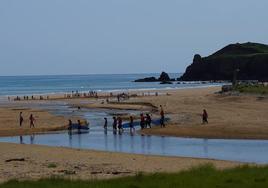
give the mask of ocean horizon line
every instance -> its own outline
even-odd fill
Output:
[[[69,74],[39,74],[41,75],[36,74],[30,75],[31,74],[19,75],[0,75],[0,77],[29,77],[46,76],[85,76],[98,75],[102,76],[100,75],[148,75],[159,74],[160,76],[161,72],[151,72],[149,73],[96,73],[80,74],[75,74],[77,73]],[[175,72],[166,72],[169,74],[176,74],[180,75],[184,73],[177,72],[179,73]]]

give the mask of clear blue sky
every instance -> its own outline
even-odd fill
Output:
[[[159,72],[163,70],[170,72],[183,72],[192,61],[193,56],[196,52],[205,56],[230,43],[253,41],[252,42],[268,43],[268,26],[267,22],[268,14],[268,0],[0,0],[0,75],[75,74],[110,73],[124,73]]]

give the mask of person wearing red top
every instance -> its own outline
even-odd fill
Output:
[[[140,114],[140,123],[141,129],[144,129],[145,125],[145,118],[143,114]]]
[[[165,115],[162,105],[160,105],[161,110],[160,111],[160,116],[161,116],[160,120],[160,124],[162,128],[165,127]]]

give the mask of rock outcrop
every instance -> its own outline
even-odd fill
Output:
[[[184,81],[199,81],[228,80],[232,80],[234,76],[234,72],[237,71],[237,80],[251,80],[268,81],[268,45],[261,44],[255,43],[245,43],[241,44],[237,43],[238,44],[232,44],[227,46],[213,54],[207,57],[202,57],[198,54],[194,56],[193,63],[187,67],[186,72],[177,80]]]
[[[167,73],[166,72],[162,72],[159,78],[153,77],[149,77],[136,80],[133,82],[160,82],[165,83],[173,81],[175,81],[175,79],[171,79]]]

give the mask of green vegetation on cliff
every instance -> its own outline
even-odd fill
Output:
[[[248,43],[239,44],[239,43],[229,45],[225,47],[211,55],[203,58],[199,55],[195,55],[193,62],[190,66],[188,66],[184,75],[179,79],[187,81],[204,80],[232,80],[234,70],[239,69],[238,79],[243,80],[251,80],[268,81],[268,45],[248,42]]]

